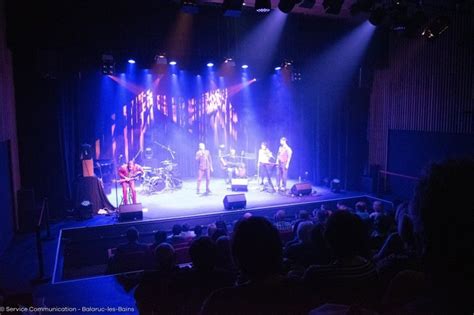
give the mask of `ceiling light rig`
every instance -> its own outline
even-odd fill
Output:
[[[271,0],[255,0],[255,11],[259,13],[267,13],[271,11]]]

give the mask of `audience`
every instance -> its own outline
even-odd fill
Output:
[[[312,234],[313,224],[311,221],[304,221],[299,224],[297,234],[298,241],[287,246],[284,252],[284,257],[288,259],[293,268],[294,269],[298,269],[305,268],[314,263],[315,259],[315,253],[311,238]]]
[[[202,226],[200,225],[196,225],[194,228],[195,238],[198,238],[202,236],[203,230]]]
[[[261,217],[252,217],[241,221],[236,225],[233,237],[232,250],[234,258],[241,273],[248,281],[234,287],[223,288],[213,292],[204,303],[201,314],[306,314],[308,310],[307,300],[299,285],[280,275],[282,264],[282,246],[277,229],[267,220]]]
[[[293,236],[296,240],[297,234],[298,225],[302,222],[311,220],[309,212],[305,210],[300,210],[297,218],[293,223]]]
[[[313,220],[315,224],[318,224],[325,225],[330,215],[330,211],[325,209],[322,205],[320,209],[315,209],[313,212]]]
[[[284,210],[278,210],[275,215],[274,218],[274,224],[277,229],[279,232],[280,233],[287,233],[292,232],[292,227],[291,223],[286,221],[286,214]]]
[[[117,246],[115,253],[109,260],[106,272],[110,274],[113,273],[125,272],[129,271],[145,269],[149,266],[150,259],[149,254],[149,246],[139,242],[139,232],[135,227],[131,227],[126,232],[127,243]]]
[[[229,237],[227,236],[221,236],[216,240],[217,250],[217,257],[216,266],[218,269],[231,271],[235,273],[236,269],[233,259],[231,251],[231,242]]]
[[[177,281],[181,290],[183,314],[196,314],[198,313],[202,303],[209,294],[215,290],[224,287],[233,286],[235,279],[235,273],[225,270],[217,269],[219,254],[219,249],[215,242],[210,237],[202,237],[193,241],[189,250],[192,262],[192,268],[181,274]]]
[[[188,240],[196,237],[196,236],[193,230],[191,230],[189,225],[187,224],[183,224],[182,226],[182,230],[180,234],[184,239],[188,239]]]
[[[307,269],[303,279],[306,286],[312,290],[314,295],[321,297],[325,301],[331,303],[351,305],[356,304],[371,308],[374,307],[377,300],[378,279],[376,270],[374,265],[368,260],[364,256],[366,252],[366,237],[367,233],[363,224],[359,217],[348,211],[338,210],[328,219],[326,230],[324,236],[328,243],[333,259],[332,263],[328,265],[313,265]]]
[[[156,233],[155,231],[154,237],[155,241],[150,245],[150,249],[153,253],[154,252],[158,245],[159,245],[167,241],[167,233],[164,231],[157,231]]]
[[[172,235],[168,236],[167,241],[169,243],[173,245],[185,242],[186,240],[182,235],[182,229],[181,225],[177,224],[174,224],[172,228]]]
[[[172,245],[165,243],[158,245],[155,251],[155,270],[145,272],[135,290],[134,296],[140,314],[172,314],[178,312],[179,298],[179,293],[180,289],[176,282],[176,277],[181,270],[176,266],[176,258],[174,249]]]
[[[397,275],[391,282],[385,298],[386,304],[396,309],[393,313],[416,314],[472,314],[474,307],[474,299],[472,299],[472,290],[474,283],[474,252],[472,248],[474,241],[474,226],[472,202],[466,204],[466,200],[472,193],[472,185],[468,184],[474,177],[474,159],[450,160],[431,166],[424,177],[419,180],[410,208],[410,215],[413,219],[413,225],[418,249],[423,263],[422,268],[423,274],[413,271],[406,271]],[[411,290],[410,295],[405,294],[406,287]]]

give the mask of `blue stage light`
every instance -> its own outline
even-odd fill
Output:
[[[177,64],[177,62],[175,61],[170,61],[169,64],[173,66]]]
[[[213,63],[209,62],[208,64],[207,62],[207,67],[212,67],[215,65]]]
[[[245,64],[241,66],[242,69],[246,69],[249,67],[247,66],[249,65]]]
[[[276,71],[281,70],[281,68],[282,67],[278,66],[274,68]]]
[[[129,59],[128,62],[130,64],[135,64],[136,63],[134,59]]]

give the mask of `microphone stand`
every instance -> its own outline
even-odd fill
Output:
[[[169,146],[166,146],[155,141],[153,143],[159,146],[163,149],[169,152],[173,161],[175,158],[175,154],[176,152],[172,150],[171,150]]]

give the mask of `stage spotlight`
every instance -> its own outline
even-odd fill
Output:
[[[167,60],[166,56],[163,54],[159,54],[155,55],[154,59],[156,64],[161,65],[166,65],[168,63]]]
[[[437,37],[445,31],[447,30],[450,24],[450,20],[449,17],[445,16],[439,16],[430,22],[425,28],[422,33],[422,36],[427,38],[430,39]]]
[[[177,63],[177,62],[173,60],[169,62],[169,65],[175,66]]]
[[[231,58],[226,58],[224,62],[226,65],[234,67],[235,65],[235,61]]]
[[[255,0],[255,10],[260,13],[266,13],[270,12],[271,8],[271,0]]]
[[[223,4],[224,16],[236,17],[240,16],[242,8],[243,2],[243,0],[224,0]]]
[[[214,66],[214,64],[210,62],[208,64],[207,62],[207,67],[209,67],[210,68]]]
[[[113,75],[115,72],[115,64],[114,59],[112,55],[108,55],[104,54],[103,56],[102,54],[102,67],[101,67],[103,75]]]
[[[247,66],[249,65],[245,64],[241,66],[242,69],[246,69],[249,67]]]
[[[130,64],[135,64],[136,63],[134,59],[129,59],[128,62]]]
[[[372,25],[377,26],[381,24],[385,18],[386,14],[385,10],[383,8],[379,7],[373,10],[372,10],[371,14],[368,20]]]
[[[324,0],[323,3],[323,8],[324,8],[326,13],[336,15],[340,13],[344,0]]]
[[[276,72],[277,71],[281,70],[281,68],[282,67],[278,66],[274,68]]]

